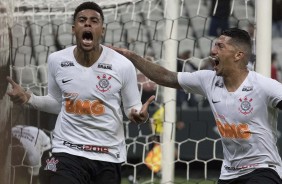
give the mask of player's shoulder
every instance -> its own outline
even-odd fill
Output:
[[[269,81],[267,82],[276,81],[272,79],[271,78],[257,72],[253,71],[249,71],[248,78],[250,80],[257,83],[263,83],[267,81]]]
[[[48,56],[48,66],[51,68],[60,66],[64,65],[65,66],[74,66],[74,60],[73,51],[75,47],[76,46],[70,46],[72,47],[68,47],[59,51],[56,51],[52,53]]]
[[[205,80],[209,79],[212,80],[217,77],[215,71],[209,70],[197,70],[199,71],[189,72],[178,72],[178,78],[182,78],[185,79],[190,78],[197,79],[201,80],[201,79]]]
[[[201,78],[205,80],[209,79],[212,80],[215,78],[222,78],[218,76],[217,76],[215,71],[211,70],[203,69],[205,70],[199,70],[191,73],[191,75],[195,75],[193,76]]]
[[[112,49],[103,45],[102,44],[103,49],[103,53],[104,52],[106,56],[106,60],[112,63],[113,65],[125,67],[123,66],[133,66],[133,64],[125,57],[119,53]]]
[[[196,71],[201,75],[213,77],[216,77],[216,72],[213,70],[212,70],[205,69],[201,70]]]
[[[257,87],[261,87],[260,88],[268,90],[271,89],[275,88],[276,85],[280,86],[282,84],[278,82],[278,81],[266,76],[264,76],[264,75],[254,71],[250,71],[249,76],[248,74],[248,79],[251,83]]]
[[[54,60],[56,60],[58,57],[58,59],[62,57],[69,57],[73,56],[73,51],[75,47],[76,46],[70,46],[72,47],[68,47],[64,49],[50,53],[49,55],[49,59],[48,62]]]

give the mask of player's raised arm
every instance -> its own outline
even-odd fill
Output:
[[[23,104],[27,103],[28,101],[31,96],[31,95],[24,90],[24,88],[23,88],[12,79],[9,77],[7,77],[7,81],[12,85],[12,91],[7,92],[7,93],[10,97],[11,101],[15,102],[14,103],[22,105]]]
[[[24,90],[24,88],[23,88],[12,79],[8,76],[6,77],[7,81],[11,84],[12,88],[12,90],[6,93],[10,96],[11,101],[16,104],[22,105],[27,104],[31,105],[32,107],[38,110],[43,111],[48,113],[59,114],[59,113],[61,109],[61,100],[59,99],[54,98],[53,96],[49,94],[44,96],[38,96],[34,95],[31,91],[30,93]]]
[[[146,76],[151,80],[155,82],[160,85],[173,88],[181,88],[181,87],[178,82],[177,77],[177,72],[173,72],[168,70],[161,66],[151,62],[140,56],[135,53],[135,52],[122,48],[112,47],[111,45],[110,49],[111,48],[123,55],[131,61],[138,70],[139,70]]]

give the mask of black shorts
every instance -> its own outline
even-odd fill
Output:
[[[234,179],[226,180],[218,180],[218,184],[282,184],[282,181],[280,177],[277,172],[272,169],[268,168],[260,168],[256,169],[250,173],[239,177]]]
[[[92,160],[82,157],[72,155],[65,153],[54,153],[51,157],[46,159],[42,162],[42,166],[41,166],[39,175],[41,184],[121,184],[121,163],[114,163],[102,161]]]

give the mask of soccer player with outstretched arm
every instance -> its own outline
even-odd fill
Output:
[[[146,75],[151,80],[161,85],[173,88],[183,89],[187,92],[200,94],[206,96],[210,104],[222,141],[224,158],[219,179],[217,184],[282,184],[282,164],[276,144],[277,140],[277,125],[278,109],[282,109],[282,84],[272,79],[255,72],[247,70],[247,65],[251,55],[251,39],[249,35],[246,31],[236,28],[232,28],[224,30],[216,41],[211,51],[211,61],[214,67],[214,71],[208,70],[202,70],[190,73],[188,72],[173,72],[166,69],[145,59],[131,51],[121,48],[111,47],[132,61],[136,68]]]
[[[26,103],[40,110],[53,113],[59,113],[53,135],[52,150],[52,156],[45,161],[40,172],[40,178],[41,182],[54,184],[64,184],[68,183],[79,184],[99,183],[100,184],[117,184],[121,183],[121,165],[126,159],[126,148],[123,125],[123,116],[121,104],[126,115],[132,122],[141,123],[146,122],[149,117],[147,110],[150,103],[154,100],[154,95],[142,106],[140,94],[138,90],[136,71],[132,63],[123,56],[111,49],[100,44],[102,38],[105,30],[103,25],[104,17],[102,10],[95,2],[84,2],[77,7],[74,13],[72,30],[76,40],[76,45],[72,46],[60,51],[52,53],[48,58],[48,95],[44,96],[36,96],[25,91],[9,77],[7,78],[13,88],[8,94],[15,103],[23,104]]]

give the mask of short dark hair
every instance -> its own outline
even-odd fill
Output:
[[[237,28],[228,28],[230,29],[223,30],[221,34],[222,35],[227,36],[232,38],[232,42],[239,45],[240,46],[244,46],[246,50],[245,50],[248,55],[248,60],[251,56],[252,52],[252,41],[250,36],[248,32],[244,30]]]
[[[101,17],[103,22],[104,22],[104,16],[102,8],[97,4],[93,2],[87,1],[89,2],[84,2],[78,6],[75,10],[73,17],[73,22],[75,22],[75,19],[78,13],[83,10],[90,9],[95,11],[99,13]]]

